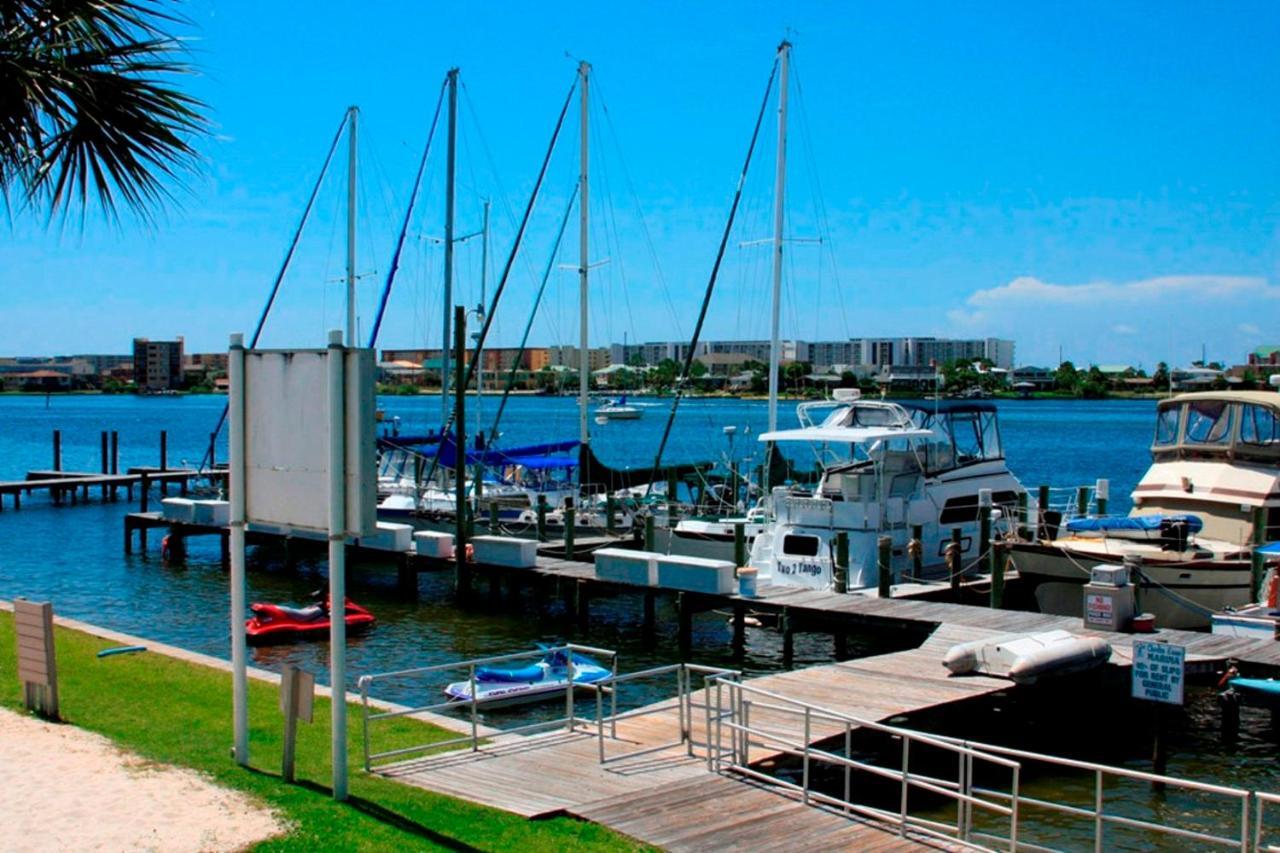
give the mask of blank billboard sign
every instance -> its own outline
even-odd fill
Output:
[[[330,429],[329,425],[328,350],[246,350],[244,372],[245,452],[245,518],[248,523],[324,532],[328,531]],[[345,359],[346,535],[368,536],[376,531],[376,458],[374,412],[374,357],[372,349],[341,350]]]

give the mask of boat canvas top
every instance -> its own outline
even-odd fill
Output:
[[[931,430],[916,428],[886,427],[835,427],[820,426],[813,427],[774,431],[761,434],[757,439],[762,442],[807,442],[860,444],[895,438],[927,438],[936,434]]]
[[[1177,459],[1216,459],[1227,463],[1252,462],[1273,465],[1280,461],[1280,394],[1257,391],[1235,392],[1198,392],[1179,395],[1158,403],[1155,434],[1151,448],[1154,462],[1162,462]]]

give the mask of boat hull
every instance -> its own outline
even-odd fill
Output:
[[[1154,614],[1158,628],[1204,629],[1210,626],[1212,612],[1247,604],[1251,598],[1251,564],[1242,560],[1221,560],[1209,558],[1165,561],[1145,560],[1142,570],[1145,576],[1138,591],[1140,610]],[[1066,543],[1021,543],[1011,548],[1011,560],[1021,582],[1033,595],[1039,610],[1045,613],[1081,617],[1083,610],[1083,587],[1089,580],[1089,569],[1096,565],[1122,565],[1124,546],[1132,545],[1132,541],[1123,541],[1110,553],[1100,553],[1092,549],[1077,549]]]

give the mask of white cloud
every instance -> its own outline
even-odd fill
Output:
[[[1030,276],[1016,278],[1004,285],[978,290],[947,312],[949,334],[978,336],[989,335],[1013,338],[1017,343],[1017,359],[1024,363],[1055,363],[1060,347],[1065,356],[1080,363],[1122,361],[1134,363],[1181,362],[1199,358],[1202,344],[1213,359],[1241,361],[1247,348],[1240,335],[1256,338],[1262,328],[1280,325],[1280,286],[1261,276],[1207,275],[1164,276],[1130,281],[1101,280],[1072,284],[1049,282]]]

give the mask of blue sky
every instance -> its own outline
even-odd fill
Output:
[[[130,336],[186,336],[190,350],[222,349],[230,331],[251,330],[344,107],[361,107],[360,323],[367,329],[444,72],[457,64],[464,82],[459,150],[459,232],[478,229],[481,197],[493,198],[492,270],[500,269],[579,56],[595,68],[592,143],[592,341],[682,338],[690,333],[776,46],[786,32],[794,43],[784,335],[809,339],[873,335],[995,335],[1015,338],[1020,363],[1055,363],[1059,349],[1076,362],[1187,362],[1201,353],[1233,362],[1255,345],[1280,342],[1280,55],[1280,13],[1273,4],[859,4],[835,3],[465,4],[317,2],[306,7],[202,0],[188,5],[197,75],[186,85],[209,104],[217,135],[203,144],[204,171],[158,225],[109,224],[92,211],[84,228],[47,229],[39,217],[19,213],[3,243],[6,284],[0,291],[4,354],[126,351]],[[342,320],[344,170],[327,181],[263,343],[311,347]],[[742,244],[768,236],[776,133],[769,113],[705,333],[716,337],[767,337],[768,248]],[[435,346],[439,342],[443,145],[436,146],[380,346]],[[496,320],[497,342],[516,342],[576,173],[576,104]],[[537,344],[576,341],[576,265],[576,236],[570,232],[533,332]],[[458,296],[471,304],[479,298],[479,240],[458,246]]]

